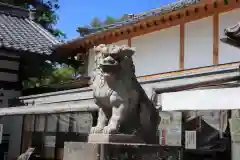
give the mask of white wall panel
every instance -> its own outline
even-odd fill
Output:
[[[213,63],[213,24],[212,22],[213,18],[211,17],[207,17],[209,18],[202,19],[195,21],[190,22],[185,24],[185,40],[184,44],[185,48],[184,55],[184,65],[185,69],[194,68],[212,65]]]
[[[239,98],[240,87],[236,87],[232,88],[223,88],[211,89],[184,91],[174,92],[164,93],[160,96],[162,96],[162,109],[163,111],[184,110],[194,110],[192,111],[199,110],[230,110],[239,109],[240,103],[238,100]]]
[[[149,34],[133,38],[132,41],[132,47],[136,47],[136,52],[133,58],[136,70],[136,75],[139,76],[167,72],[177,70],[179,70],[179,63],[180,41],[180,30],[179,26],[175,26],[175,27],[170,28],[159,31],[154,32]]]

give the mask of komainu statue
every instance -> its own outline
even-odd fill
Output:
[[[226,36],[232,40],[237,41],[239,44],[240,42],[239,43],[240,39],[240,23],[238,23],[233,26],[229,27],[224,30]]]
[[[99,107],[99,112],[98,116],[97,125],[91,128],[91,133],[116,134],[128,134],[142,137],[140,138],[147,143],[156,143],[157,139],[157,128],[160,121],[159,115],[155,107],[152,102],[148,98],[145,92],[141,86],[138,82],[135,73],[135,68],[132,59],[132,57],[135,51],[134,49],[127,46],[107,45],[101,44],[93,49],[94,53],[96,57],[96,68],[93,74],[92,83],[93,91],[95,102]]]

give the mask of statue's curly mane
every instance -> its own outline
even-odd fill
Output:
[[[123,53],[128,51],[133,52],[135,51],[130,48],[131,47],[125,46],[121,46],[111,45],[111,47],[108,45],[101,44],[93,49],[93,51],[95,55],[95,66],[94,70],[93,79],[92,80],[94,81],[96,76],[98,75],[101,80],[104,81],[103,74],[103,73],[100,67],[100,62],[103,58],[105,53],[106,54],[125,54]],[[125,87],[131,87],[132,84],[130,83],[134,80],[136,80],[135,71],[135,67],[132,58],[132,56],[123,56],[120,62],[121,69],[119,73],[117,73],[117,75],[123,82],[124,80],[123,84],[129,85]]]

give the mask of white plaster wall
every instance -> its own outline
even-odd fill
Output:
[[[240,52],[239,48],[234,47],[230,45],[223,43],[220,40],[219,45],[219,63],[228,63],[233,62],[240,61]],[[224,29],[228,27],[230,27],[240,22],[240,9],[235,9],[235,10],[220,14],[219,17],[219,38],[223,38],[224,36]]]
[[[131,41],[132,47],[136,47],[136,52],[133,58],[136,69],[136,75],[140,76],[179,70],[180,34],[179,26],[166,29],[137,37],[132,38]],[[186,69],[201,67],[213,65],[213,17],[211,16],[206,18],[190,22],[185,24],[184,63],[185,70]],[[240,61],[240,50],[232,46],[225,44],[220,41],[219,44],[219,64]],[[240,21],[240,9],[236,9],[226,13],[221,13],[219,17],[219,38],[222,38],[224,35],[224,29],[235,24]],[[90,53],[89,59],[88,74],[89,76],[94,66],[94,55]],[[128,44],[127,40],[123,40],[112,44],[122,45],[126,45]],[[1,68],[1,62],[0,65]]]
[[[179,70],[179,63],[180,41],[180,30],[179,26],[175,26],[170,28],[159,31],[154,32],[149,34],[133,38],[132,41],[132,47],[136,47],[136,52],[133,58],[136,70],[136,75],[139,76],[167,72],[177,70]]]
[[[185,48],[184,55],[184,65],[185,69],[194,68],[212,65],[213,63],[213,24],[212,22],[213,18],[211,17],[206,17],[208,18],[197,20],[198,21],[193,21],[185,24],[185,37],[184,50]]]

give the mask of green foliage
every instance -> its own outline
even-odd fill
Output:
[[[59,67],[53,71],[52,76],[51,74],[51,78],[52,84],[55,84],[64,82],[72,80],[76,77],[74,77],[75,73],[75,69],[70,66],[65,66],[63,67]]]
[[[120,20],[115,18],[114,18],[110,16],[107,16],[104,22],[104,25],[109,25],[115,23],[116,22]]]
[[[70,81],[75,79],[84,71],[82,65],[76,66],[76,64],[69,64],[71,65],[53,63],[49,62],[44,62],[41,58],[33,62],[32,63],[33,59],[29,58],[24,63],[25,67],[22,74],[23,84],[23,88],[32,88],[41,86],[45,85],[58,84],[64,82]],[[22,7],[28,9],[34,9],[34,21],[39,24],[53,35],[60,40],[61,39],[65,39],[66,37],[65,33],[59,29],[55,28],[55,26],[59,19],[58,14],[57,16],[56,11],[60,8],[58,0],[0,0],[0,2],[7,3],[13,5]],[[98,23],[98,19],[92,24],[97,27]]]
[[[94,17],[91,22],[91,24],[90,22],[91,27],[96,28],[98,28],[102,26],[102,23],[100,19],[96,17]]]
[[[65,64],[60,64],[62,65],[55,63],[45,62],[43,66],[44,67],[39,68],[38,72],[38,76],[32,76],[23,81],[23,87],[26,88],[32,88],[39,87],[45,85],[58,84],[74,80],[78,78],[78,77],[81,73],[79,69],[78,68],[74,68]],[[26,74],[28,74],[27,72]]]
[[[81,66],[77,66],[74,64],[70,65],[45,62],[41,59],[37,60],[37,62],[30,62],[33,60],[29,59],[24,63],[25,67],[22,74],[23,76],[23,88],[32,88],[41,86],[45,85],[58,84],[64,82],[70,81],[76,79],[81,73],[81,69],[80,71]],[[60,8],[58,0],[0,0],[0,2],[7,3],[13,5],[22,7],[28,9],[34,9],[34,21],[39,24],[57,38],[61,39],[65,39],[66,37],[65,33],[59,29],[55,28],[55,26],[59,19],[58,14],[57,16],[56,11]]]

